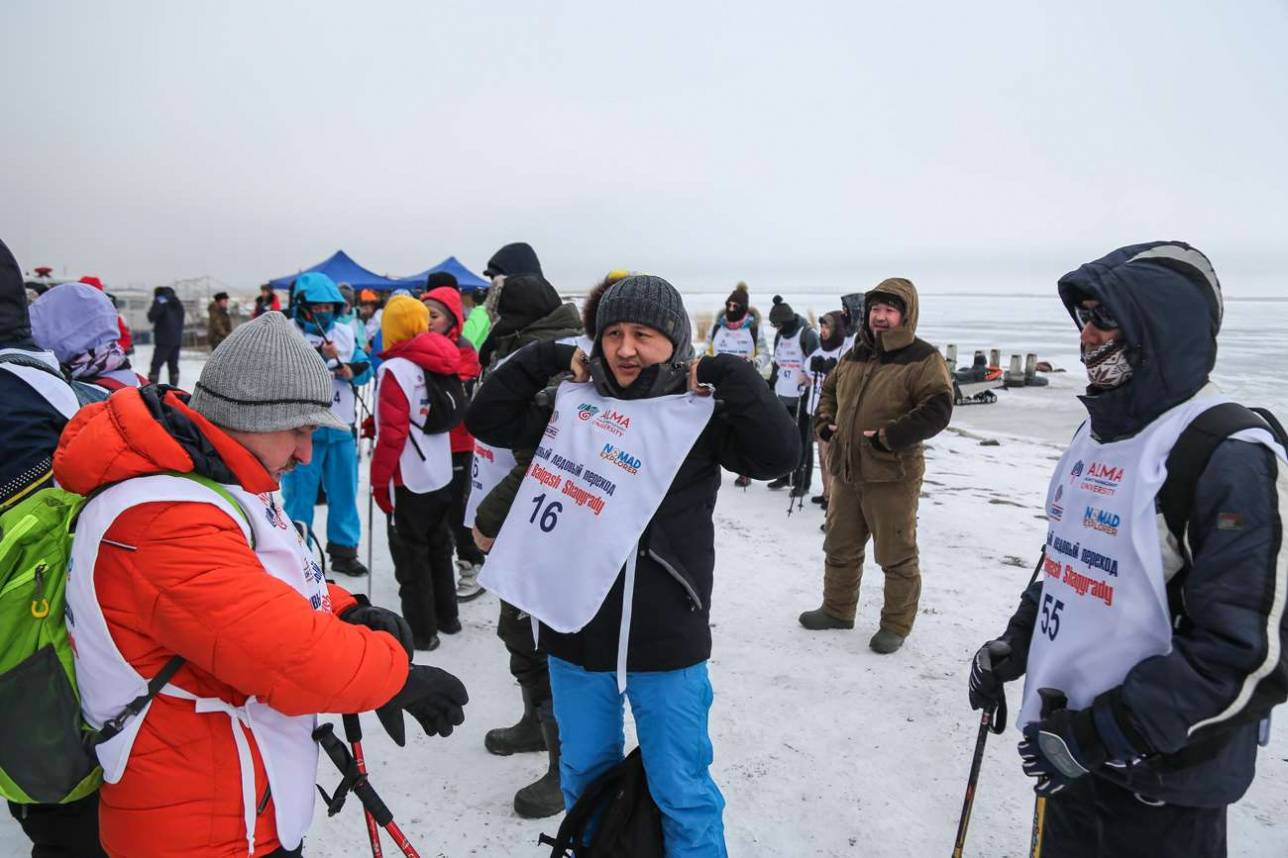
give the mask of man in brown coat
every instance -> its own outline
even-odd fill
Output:
[[[211,352],[231,333],[232,327],[230,315],[228,309],[229,297],[226,292],[219,292],[214,295],[213,299],[208,306],[208,340]]]
[[[915,336],[918,313],[917,290],[908,279],[891,277],[866,294],[859,340],[825,380],[813,423],[818,437],[830,443],[828,466],[834,478],[826,523],[823,607],[801,614],[800,623],[808,629],[853,629],[866,544],[870,536],[875,543],[875,557],[885,573],[885,593],[879,629],[869,644],[878,653],[894,653],[913,628],[921,588],[916,535],[917,508],[924,469],[922,442],[946,428],[952,412],[952,386],[946,363],[933,346]]]

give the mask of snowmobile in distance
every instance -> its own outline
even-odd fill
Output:
[[[1004,386],[1004,374],[1001,368],[988,366],[984,351],[976,351],[974,357],[972,366],[952,371],[954,405],[990,404],[997,402],[997,396],[993,391]]]

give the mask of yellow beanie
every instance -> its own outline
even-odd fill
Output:
[[[405,295],[392,297],[383,310],[381,323],[382,339],[382,349],[389,349],[429,330],[429,313],[427,307],[420,301]]]

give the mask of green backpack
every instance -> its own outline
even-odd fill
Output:
[[[183,664],[183,658],[175,655],[148,685],[148,692],[132,701],[121,714],[96,731],[82,718],[72,653],[65,624],[67,571],[76,521],[88,498],[57,488],[44,488],[0,514],[0,796],[17,804],[53,804],[71,802],[92,794],[102,782],[94,747],[120,732],[126,720],[141,711]],[[197,474],[173,474],[205,485],[231,503],[246,522],[245,512],[223,485]]]

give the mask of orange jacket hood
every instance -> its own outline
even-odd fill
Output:
[[[277,483],[259,461],[248,450],[187,405],[188,395],[172,388],[151,386],[118,391],[106,400],[81,408],[66,426],[54,456],[54,472],[60,486],[82,495],[127,479],[167,472],[196,473],[226,484],[236,484],[253,493],[276,491]]]

